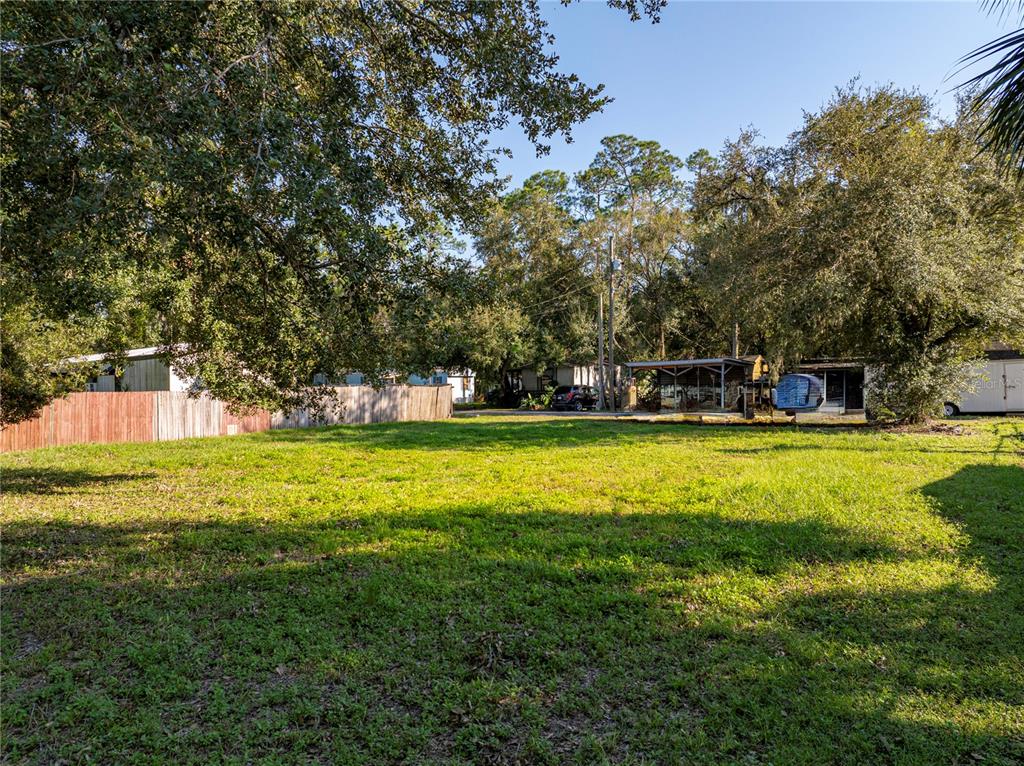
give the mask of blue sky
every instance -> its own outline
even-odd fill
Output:
[[[645,21],[630,23],[626,15],[594,0],[567,6],[542,0],[542,11],[556,37],[561,70],[574,72],[589,84],[603,83],[615,102],[573,130],[573,144],[554,139],[551,153],[539,159],[516,125],[496,136],[494,141],[513,149],[514,159],[502,161],[501,169],[516,185],[536,171],[553,167],[571,172],[587,167],[604,136],[621,133],[658,141],[682,159],[701,146],[716,152],[726,138],[735,136],[743,126],[754,125],[769,143],[779,144],[801,123],[803,110],[815,111],[827,101],[836,87],[858,76],[864,84],[892,83],[915,87],[936,98],[944,115],[954,112],[954,96],[946,92],[961,78],[946,80],[962,55],[1008,30],[995,18],[987,16],[976,3],[730,2],[670,2],[657,26]]]

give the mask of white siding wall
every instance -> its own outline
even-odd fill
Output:
[[[995,413],[1024,411],[1024,360],[993,360],[979,368],[974,389],[963,394],[959,403],[960,411],[966,413]]]
[[[166,391],[170,390],[171,371],[163,361],[158,359],[141,359],[127,364],[121,380],[121,391]]]
[[[475,392],[475,380],[473,376],[449,375],[447,382],[452,388],[453,403],[467,403],[472,402]]]
[[[1019,412],[1024,411],[1024,360],[1020,361],[1005,361],[1006,389],[1007,407],[1008,411]]]
[[[579,385],[586,385],[597,386],[597,380],[596,367],[592,366],[578,366],[574,368],[574,384]]]
[[[597,386],[598,382],[597,365],[562,365],[554,368],[554,385],[586,385]],[[521,378],[524,391],[537,391],[540,387],[537,370],[530,368],[522,368],[521,373]],[[618,377],[620,381],[625,379],[624,367],[618,367]],[[538,372],[544,374],[545,369]]]
[[[203,388],[202,384],[193,378],[187,378],[179,377],[175,372],[173,368],[169,368],[168,371],[169,376],[168,381],[168,390],[178,392],[186,392],[191,391],[194,387]]]
[[[125,392],[167,391],[186,392],[192,390],[194,383],[193,379],[182,378],[175,374],[173,370],[160,359],[150,358],[135,359],[128,363],[120,380],[120,391]],[[113,392],[119,389],[114,375],[99,375],[88,389],[95,392]]]

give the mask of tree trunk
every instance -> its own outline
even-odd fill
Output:
[[[507,365],[502,365],[500,374],[501,378],[501,405],[507,407],[516,407],[520,404],[516,397],[515,378],[512,371]]]

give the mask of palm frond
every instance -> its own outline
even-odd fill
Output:
[[[981,0],[981,6],[984,11],[991,15],[996,15],[1001,22],[1010,16],[1020,13],[1024,18],[1024,0]]]
[[[963,85],[980,87],[974,101],[975,108],[987,112],[979,134],[985,148],[994,151],[1008,167],[1016,170],[1019,178],[1024,178],[1024,28],[1020,28],[976,49],[961,59],[960,63],[968,67],[982,61],[995,59],[995,63]],[[1024,9],[1024,0],[1003,0],[1003,4],[1010,6],[1018,4]]]

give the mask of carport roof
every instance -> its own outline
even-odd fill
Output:
[[[813,371],[824,371],[848,369],[859,369],[863,368],[868,364],[863,360],[809,360],[799,364],[796,368],[798,372]]]
[[[648,369],[689,367],[719,365],[725,364],[732,365],[754,366],[757,357],[742,358],[738,357],[720,357],[716,358],[691,359],[658,361],[638,361],[625,363],[626,367],[633,369]]]

